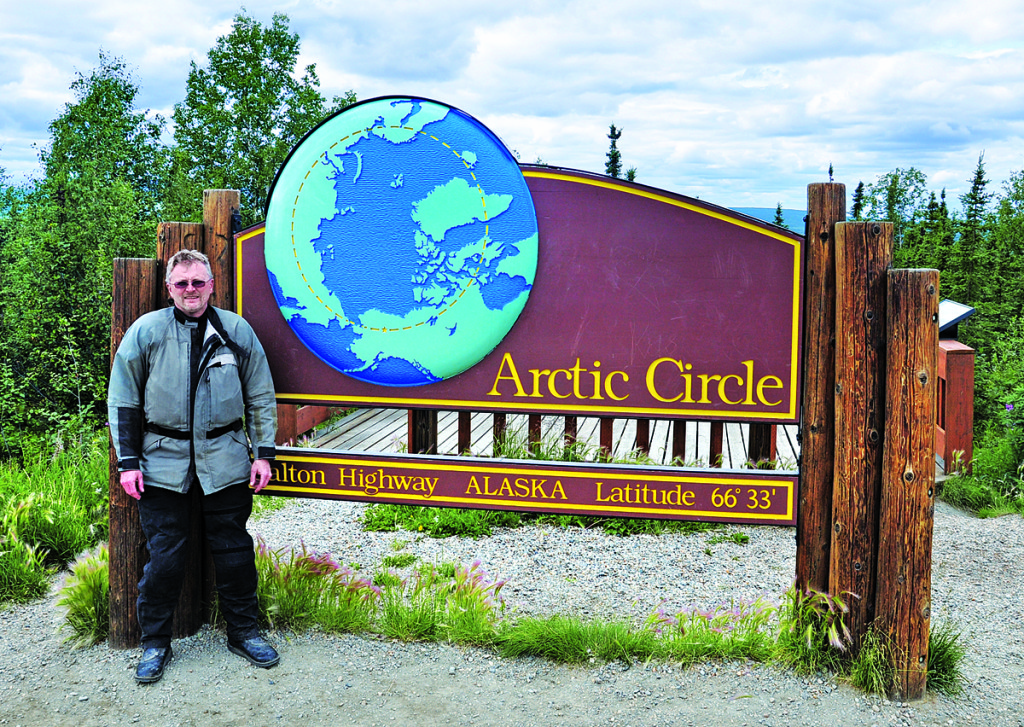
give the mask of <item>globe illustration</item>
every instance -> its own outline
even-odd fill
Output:
[[[504,338],[523,310],[533,284],[537,265],[538,227],[531,195],[514,157],[484,125],[457,109],[424,99],[391,97],[370,100],[342,110],[309,133],[294,149],[279,172],[269,198],[264,246],[269,281],[281,312],[300,341],[328,365],[363,382],[391,386],[420,386],[453,377],[479,362]]]

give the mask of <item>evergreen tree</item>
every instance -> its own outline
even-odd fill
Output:
[[[959,236],[953,250],[953,257],[951,264],[962,278],[962,302],[977,307],[984,307],[987,289],[986,281],[991,272],[992,257],[989,252],[986,238],[989,232],[987,213],[988,205],[992,198],[992,193],[986,191],[988,181],[985,174],[984,163],[984,152],[979,157],[969,191],[960,197],[965,217],[960,225]]]
[[[863,181],[859,181],[857,186],[853,192],[850,219],[857,221],[862,220],[865,207],[865,187]]]
[[[776,207],[775,214],[773,221],[775,225],[789,230],[789,226],[786,223],[784,217],[781,202],[778,202]]]
[[[620,178],[622,168],[621,155],[617,147],[617,141],[621,136],[622,130],[616,128],[615,124],[611,124],[609,133],[607,137],[610,141],[606,164],[606,174],[615,178]]]
[[[169,204],[176,219],[201,219],[201,191],[210,188],[240,189],[242,218],[247,225],[263,218],[269,187],[292,147],[327,115],[355,102],[355,95],[351,91],[329,106],[321,95],[315,65],[306,66],[300,79],[294,75],[300,47],[299,35],[289,31],[287,15],[275,13],[269,28],[240,12],[235,18],[230,33],[218,38],[203,67],[193,62],[186,84],[186,98],[174,107],[174,161]]]

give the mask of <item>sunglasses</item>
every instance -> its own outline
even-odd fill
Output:
[[[179,281],[171,284],[176,288],[183,291],[187,289],[190,284],[195,290],[201,290],[212,280],[192,280],[190,281]]]

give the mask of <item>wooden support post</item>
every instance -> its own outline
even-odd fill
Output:
[[[686,461],[686,451],[685,447],[686,437],[686,421],[680,419],[672,421],[672,464],[684,464]]]
[[[892,260],[893,223],[849,222],[835,225],[836,285],[835,462],[832,500],[829,592],[846,598],[850,609],[847,624],[853,637],[855,652],[874,617],[879,500],[885,416],[885,367],[887,272]]]
[[[438,426],[437,414],[436,410],[410,409],[408,413],[408,452],[416,454],[437,454]]]
[[[110,622],[109,627],[109,644],[111,648],[123,649],[138,646],[140,636],[136,608],[139,581],[148,558],[136,503],[122,488],[114,451],[111,446],[110,455],[109,501],[109,566],[108,570]],[[115,259],[113,268],[111,338],[111,361],[129,326],[141,315],[155,309],[159,292],[163,290],[155,259]]]
[[[192,488],[190,495],[190,531],[187,542],[187,555],[182,588],[175,612],[172,633],[175,638],[186,637],[196,633],[207,617],[208,608],[211,603],[215,578],[212,556],[205,542],[201,501],[201,488]],[[168,298],[163,282],[166,275],[166,266],[168,259],[181,250],[190,249],[205,252],[205,225],[198,223],[165,222],[158,225],[156,256],[160,277],[161,301]],[[215,289],[220,283],[218,272],[214,267]]]
[[[612,459],[614,448],[614,418],[610,417],[600,417],[600,431],[599,436],[600,458],[606,461]]]
[[[723,463],[723,453],[724,423],[720,421],[711,421],[710,426],[709,467],[721,468]]]
[[[472,435],[471,416],[472,412],[468,411],[458,411],[458,418],[457,455],[465,455],[470,453],[472,442]]]
[[[294,446],[298,435],[297,408],[295,405],[287,404],[279,404],[277,407],[277,429],[275,441],[277,445],[281,445]]]
[[[493,425],[492,429],[493,435],[493,455],[498,457],[501,453],[501,449],[507,434],[507,415],[504,413],[495,413],[493,416]]]
[[[646,419],[636,419],[636,435],[635,439],[636,449],[645,454],[649,454],[650,448],[650,420]]]
[[[528,442],[530,450],[535,452],[539,450],[542,444],[542,416],[539,414],[530,414],[528,417]]]
[[[834,437],[835,337],[835,266],[833,244],[835,224],[846,219],[846,196],[844,184],[821,183],[808,185],[808,208],[804,289],[802,408],[800,437],[801,451],[799,497],[797,519],[796,583],[799,589],[827,590],[829,577]]]
[[[189,249],[204,251],[204,244],[205,226],[199,223],[163,222],[158,224],[156,254],[159,278],[159,289],[157,293],[157,307],[163,307],[163,302],[170,303],[164,284],[167,260],[176,253],[182,250]],[[219,285],[220,280],[216,280],[215,286]]]
[[[777,425],[762,423],[751,423],[749,427],[748,448],[748,462],[752,467],[761,468],[768,466],[777,459],[776,441],[777,431]]]
[[[236,190],[205,190],[203,196],[203,223],[205,230],[205,253],[209,259],[216,280],[214,304],[222,308],[236,312],[234,256],[232,217],[240,209],[240,192]]]
[[[905,700],[922,697],[926,686],[931,602],[931,561],[934,508],[934,432],[938,334],[937,326],[939,273],[935,270],[893,270],[889,272],[888,305],[887,391],[880,520],[876,606],[877,623],[895,647],[898,691]]]
[[[578,424],[577,417],[573,415],[564,417],[564,446],[567,448],[571,447],[577,442],[578,428]]]

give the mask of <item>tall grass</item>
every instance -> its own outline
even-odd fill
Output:
[[[442,641],[493,648],[507,657],[534,656],[571,664],[616,660],[627,662],[663,659],[686,665],[714,659],[776,662],[802,673],[826,669],[864,690],[890,694],[896,686],[892,654],[881,637],[870,631],[858,655],[851,655],[844,617],[847,610],[842,600],[828,594],[791,588],[778,607],[764,601],[730,603],[717,608],[672,610],[662,607],[638,626],[622,620],[583,620],[570,615],[508,619],[501,594],[506,582],[490,578],[478,560],[468,567],[420,565],[406,577],[381,568],[371,581],[357,576],[351,568],[339,565],[329,554],[312,552],[305,548],[272,550],[259,540],[256,557],[261,578],[258,593],[262,620],[276,628],[298,630],[318,627],[330,632],[369,632],[404,641]],[[61,595],[61,605],[68,609],[67,622],[79,644],[93,643],[106,637],[106,558],[103,550],[78,562]],[[963,682],[961,667],[966,651],[959,632],[947,625],[931,633],[928,684],[932,689],[955,695]]]
[[[25,452],[22,462],[10,461],[0,463],[0,602],[29,600],[45,593],[47,577],[54,569],[65,566],[80,553],[106,539],[108,527],[107,507],[108,453],[105,436],[67,446],[61,438],[54,438],[47,444]]]

